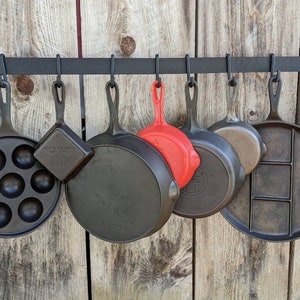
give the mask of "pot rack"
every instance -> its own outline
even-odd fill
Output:
[[[279,71],[284,72],[300,72],[300,56],[276,56],[276,61],[272,56],[264,57],[230,57],[231,72],[238,73]],[[57,74],[57,58],[31,58],[5,57],[5,66],[7,75],[34,75]],[[60,58],[60,74],[67,74],[71,75],[80,74],[111,74],[111,58]],[[158,61],[157,58],[114,58],[114,74],[156,74]],[[189,58],[190,69],[188,73],[228,73],[228,56],[224,57],[199,57]],[[159,74],[187,74],[186,58],[159,58]]]

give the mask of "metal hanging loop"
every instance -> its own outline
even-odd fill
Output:
[[[161,77],[159,75],[159,54],[156,54],[155,57],[155,65],[156,79],[157,83],[158,81],[157,88],[159,88],[161,87]]]
[[[115,58],[114,54],[111,55],[110,66],[110,88],[115,88],[115,78],[114,74],[115,70]]]
[[[235,77],[233,76],[232,75],[232,66],[231,55],[227,53],[226,56],[227,76],[228,74],[228,84],[231,86],[235,86],[237,85],[237,81]]]
[[[5,88],[7,87],[6,82],[8,82],[7,79],[7,75],[5,61],[5,56],[4,54],[0,54],[0,86],[1,88]]]
[[[60,88],[63,84],[62,80],[61,79],[61,59],[59,54],[57,54],[56,57],[56,67],[57,71],[56,86]]]
[[[190,58],[189,54],[187,54],[185,55],[186,65],[187,81],[189,83],[189,87],[191,87],[195,86],[195,81],[193,75],[191,78],[190,71]]]
[[[273,82],[276,82],[280,80],[280,70],[276,70],[275,72],[275,55],[273,52],[271,55],[270,53],[270,60],[271,58],[270,67],[271,77],[273,77]],[[275,73],[276,71],[277,73],[275,77]]]

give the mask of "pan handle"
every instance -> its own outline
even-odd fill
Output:
[[[11,118],[11,87],[8,81],[4,80],[2,80],[3,87],[0,88],[0,107],[1,111],[2,123],[1,127],[4,131],[5,130],[12,132],[16,132],[15,131],[12,125]],[[4,103],[4,101],[1,89],[5,89],[6,96],[6,100]]]
[[[282,81],[281,77],[277,74],[278,75],[272,75],[269,80],[268,85],[269,94],[270,102],[270,112],[267,118],[267,120],[282,120],[280,116],[279,117],[278,108],[279,100],[282,87]],[[274,94],[273,83],[277,83],[277,88],[275,93]]]
[[[119,123],[118,113],[119,105],[119,90],[118,86],[116,82],[112,83],[111,81],[108,81],[105,88],[106,90],[107,101],[109,109],[110,117],[110,121],[109,126],[106,132],[108,134],[114,135],[125,132],[121,127]],[[111,92],[112,88],[113,89],[115,90],[115,94],[114,101],[113,100]]]
[[[164,83],[162,82],[160,83],[160,87],[158,87],[158,80],[157,80],[152,83],[152,93],[154,108],[155,114],[155,118],[153,124],[154,125],[162,125],[166,124],[166,122],[163,117],[164,97]],[[158,98],[157,89],[160,89],[160,98]]]
[[[236,84],[232,85],[230,84],[233,82],[231,78],[230,80],[227,81],[226,88],[226,92],[227,108],[227,112],[226,121],[233,122],[238,122],[239,120],[236,115],[236,111],[235,113],[236,107],[236,101],[238,93],[238,82],[235,78],[234,83]],[[231,90],[232,88],[232,92],[231,94]]]
[[[199,126],[197,122],[197,110],[198,90],[198,85],[195,79],[192,88],[189,81],[185,83],[185,96],[186,102],[187,116],[187,120],[185,124],[182,128],[186,129],[190,132],[193,132],[195,128],[195,130],[199,130]],[[194,90],[193,96],[191,99],[190,88]]]
[[[56,116],[56,123],[63,123],[64,121],[65,100],[65,86],[63,82],[62,81],[58,82],[59,81],[54,81],[52,85],[52,92],[55,104]],[[60,97],[59,94],[59,89],[60,91]]]

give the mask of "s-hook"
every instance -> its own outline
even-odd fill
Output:
[[[0,86],[1,88],[5,88],[7,87],[6,83],[8,82],[7,79],[7,75],[5,61],[5,56],[4,54],[0,54]]]
[[[52,92],[54,97],[59,103],[63,103],[65,98],[65,90],[63,81],[61,79],[61,59],[59,54],[57,54],[56,57],[56,64],[57,74],[56,81],[53,82],[52,88]],[[58,91],[58,90],[60,90],[60,96]]]
[[[232,77],[232,66],[231,55],[227,53],[226,56],[227,76],[228,74],[228,84],[231,86],[235,86],[237,85],[237,81],[235,77]]]
[[[271,54],[270,55],[270,60],[271,58],[270,67],[271,77],[273,77],[273,82],[275,82],[279,81],[280,75],[280,70],[277,70],[276,78],[275,75],[275,54],[273,53]]]
[[[188,83],[189,81],[189,87],[193,87],[195,84],[194,76],[193,78],[190,74],[190,58],[189,54],[186,54],[185,57],[186,65],[187,81]]]
[[[155,57],[155,65],[156,79],[157,83],[158,81],[157,88],[159,88],[161,87],[161,77],[159,75],[159,54],[156,54]]]
[[[114,54],[111,55],[110,64],[110,88],[115,88],[115,78],[114,74],[115,70],[115,58]]]
[[[62,84],[61,77],[61,59],[59,54],[57,54],[56,57],[56,64],[57,74],[56,83],[55,83],[57,87],[61,87],[63,83]]]

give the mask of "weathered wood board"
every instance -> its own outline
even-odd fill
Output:
[[[193,288],[192,283],[192,221],[180,217],[172,216],[162,230],[152,236],[133,243],[123,245],[111,244],[99,240],[91,236],[91,272],[92,294],[94,299],[192,299]],[[107,2],[102,6],[98,6],[96,1],[81,1],[82,21],[83,57],[93,57],[97,56],[108,57],[113,54],[117,57],[124,57],[132,52],[131,57],[154,57],[157,52],[162,57],[184,56],[186,52],[194,56],[195,3],[183,1],[150,2],[130,1]],[[116,76],[120,91],[120,121],[124,129],[134,133],[151,122],[154,116],[151,95],[151,83],[155,80],[155,76],[135,76]],[[109,80],[109,76],[101,77],[85,76],[86,124],[88,138],[105,131],[108,121],[108,115],[105,92],[105,83]],[[168,121],[177,125],[182,125],[185,112],[183,93],[186,75],[162,76],[165,86],[165,115]],[[176,17],[176,22],[165,22]],[[128,51],[135,46],[135,51]]]
[[[54,213],[43,226],[32,233],[22,237],[5,239],[0,239],[0,299],[88,299],[86,260],[85,232],[77,223],[67,207],[66,200],[62,190],[62,196]],[[59,2],[51,0],[52,1],[1,1],[0,21],[2,36],[0,43],[0,52],[9,57],[54,57],[58,52],[63,57],[77,57],[76,9],[74,1]],[[40,139],[55,122],[55,111],[51,88],[56,76],[8,76],[12,87],[12,117],[15,128],[18,132],[36,140]],[[65,119],[69,126],[80,135],[81,128],[79,86],[78,76],[63,76],[62,80],[66,83],[66,104]]]
[[[249,238],[238,232],[224,220],[220,213],[212,217],[196,221],[195,272],[195,299],[287,299],[288,295],[289,280],[298,280],[289,276],[289,269],[290,259],[294,261],[289,255],[290,243],[269,243]],[[200,1],[198,8],[198,56],[221,56],[225,53],[230,53],[234,56],[266,56],[272,53],[279,55],[292,55],[297,56],[299,52],[299,30],[300,24],[296,11],[300,9],[298,1],[221,1]],[[240,118],[254,123],[265,119],[269,110],[269,105],[267,85],[269,74],[237,74],[240,83],[238,113]],[[203,111],[202,122],[204,126],[208,126],[224,117],[226,113],[226,102],[225,93],[226,75],[219,75],[199,76],[202,83],[202,92],[200,96],[202,103],[200,111]],[[282,74],[283,80],[283,89],[279,108],[282,118],[294,123],[295,117],[297,82],[297,74]],[[295,256],[299,251],[296,246]]]

